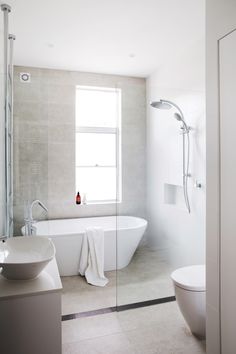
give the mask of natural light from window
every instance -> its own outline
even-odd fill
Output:
[[[76,89],[76,194],[79,190],[83,200],[85,194],[87,203],[94,203],[115,202],[121,200],[121,149],[120,144],[121,138],[120,134],[121,108],[121,90],[114,88],[95,87],[87,86],[77,86]]]

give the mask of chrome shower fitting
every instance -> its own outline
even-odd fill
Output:
[[[162,100],[157,101],[153,101],[149,104],[154,108],[155,108],[167,110],[174,108],[178,110],[179,111],[174,113],[174,118],[178,121],[182,123],[181,129],[182,129],[181,133],[183,138],[183,175],[182,173],[183,181],[183,185],[184,197],[186,206],[189,213],[191,212],[188,194],[188,179],[191,175],[189,173],[189,162],[190,148],[190,144],[189,131],[192,129],[186,124],[183,113],[179,107],[179,106],[174,103],[170,101],[161,99]],[[186,151],[186,136],[187,138],[187,154]]]

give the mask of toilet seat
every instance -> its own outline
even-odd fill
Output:
[[[171,277],[176,286],[178,286],[182,288],[183,289],[191,291],[202,292],[206,291],[205,269],[205,265],[193,265],[195,266],[191,266],[180,268],[174,271],[171,275]]]

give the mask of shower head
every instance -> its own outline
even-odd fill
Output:
[[[179,121],[183,121],[183,119],[179,113],[174,113],[174,118]]]
[[[174,117],[177,121],[182,122],[184,129],[185,132],[189,132],[189,128],[190,129],[185,122],[183,113],[179,107],[179,106],[174,103],[173,102],[161,99],[158,101],[153,101],[149,104],[154,108],[168,110],[172,108],[175,108],[179,111],[175,113],[174,112]]]
[[[150,102],[150,105],[154,108],[166,110],[168,110],[174,107],[175,109],[176,107],[179,112],[179,114],[183,120],[183,114],[179,107],[174,103],[173,102],[161,99],[158,101],[154,101]]]
[[[174,113],[174,117],[179,121],[183,122],[183,124],[187,126],[185,122],[183,113],[179,107],[174,103],[173,102],[161,99],[158,101],[154,101],[150,102],[150,105],[154,108],[166,110],[168,110],[172,108],[176,108],[178,111],[178,113]]]
[[[158,100],[160,101],[153,101],[149,104],[154,108],[163,109],[167,110],[172,108],[172,106],[169,102],[162,100]]]

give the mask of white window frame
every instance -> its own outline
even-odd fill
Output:
[[[121,158],[121,89],[115,88],[100,87],[90,86],[86,86],[76,85],[76,92],[80,89],[94,91],[116,92],[118,94],[117,123],[117,127],[95,127],[77,126],[76,124],[76,137],[78,133],[82,133],[105,134],[115,134],[116,138],[116,161],[115,165],[111,165],[107,166],[103,165],[93,165],[89,166],[77,165],[75,167],[75,174],[77,174],[77,169],[85,167],[87,168],[92,167],[92,168],[96,167],[101,168],[106,167],[116,168],[116,199],[106,200],[108,199],[96,200],[88,200],[86,204],[97,204],[118,203],[122,203],[122,181]]]

